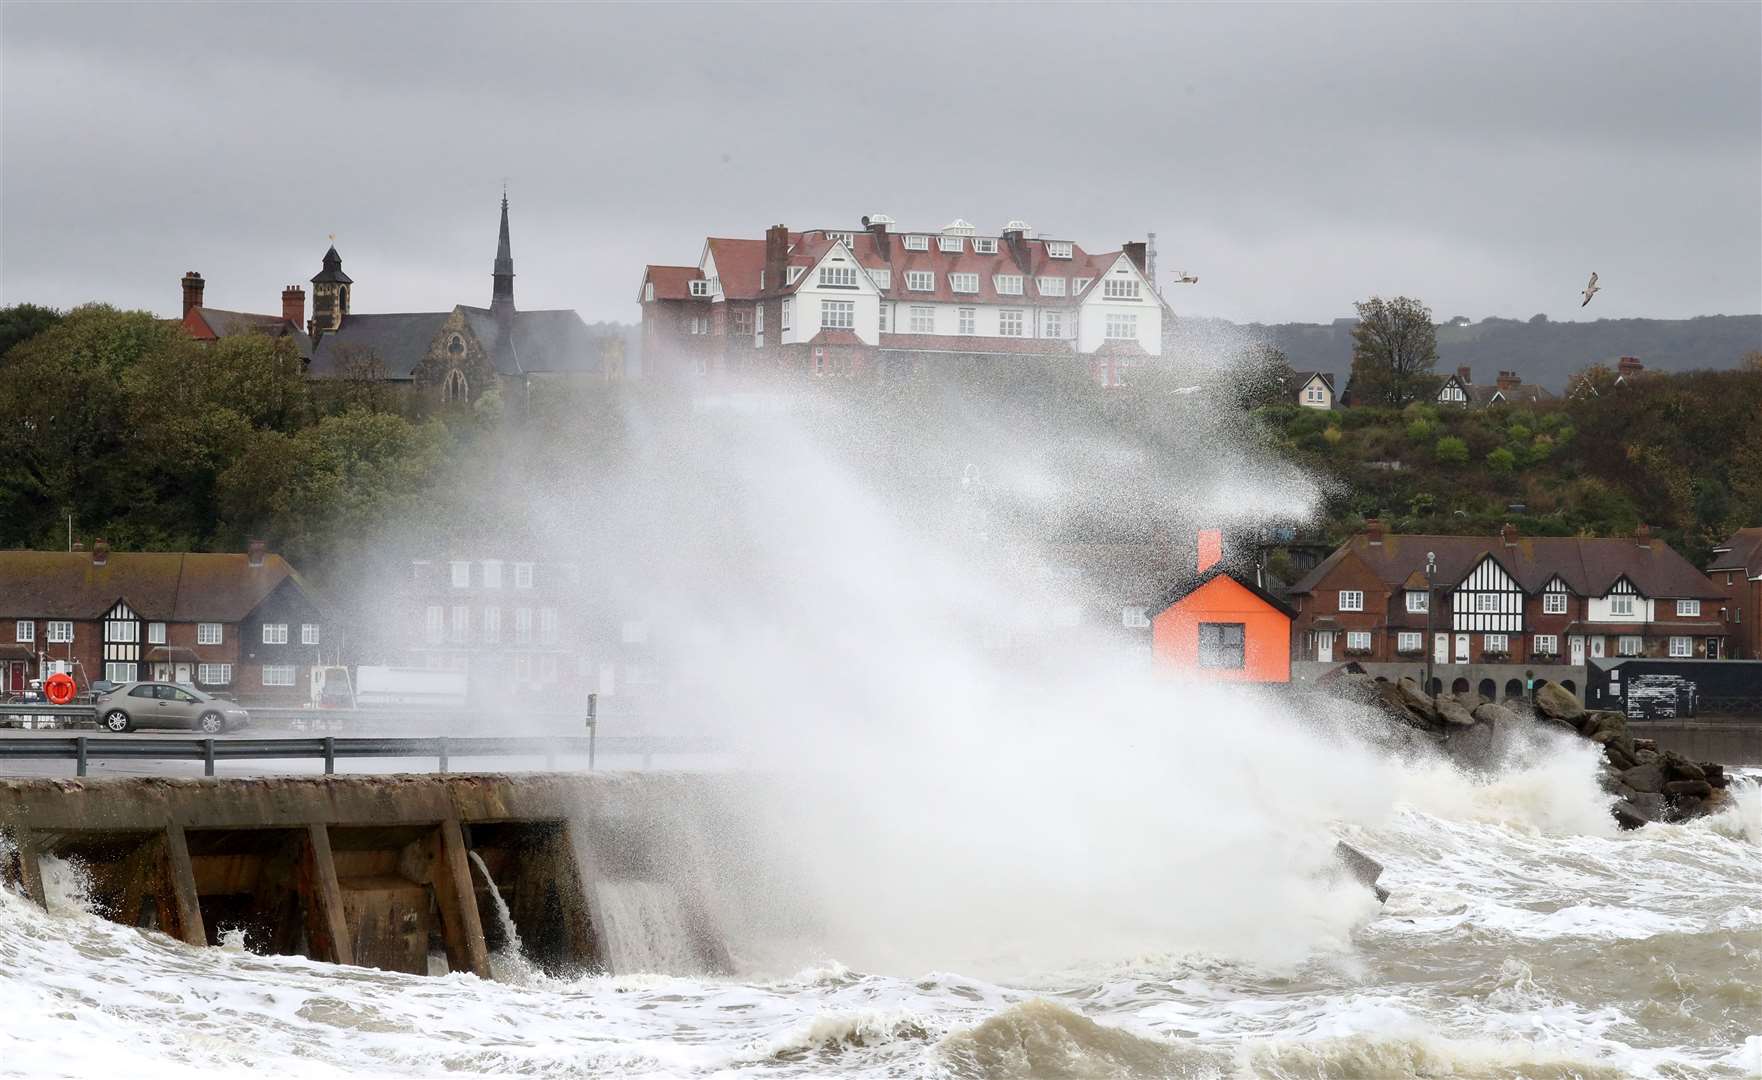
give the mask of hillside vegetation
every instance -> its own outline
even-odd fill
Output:
[[[1329,543],[1339,541],[1378,515],[1395,531],[1452,534],[1491,534],[1507,521],[1530,535],[1622,535],[1644,524],[1700,565],[1713,545],[1737,528],[1762,524],[1762,353],[1750,353],[1738,369],[1653,375],[1581,400],[1469,410],[1418,403],[1401,410],[1363,407],[1324,411],[1279,405],[1254,410],[1266,438],[1291,459],[1329,478],[1332,489],[1318,530]]]

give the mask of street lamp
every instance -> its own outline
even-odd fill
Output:
[[[1426,689],[1430,696],[1435,710],[1437,694],[1434,675],[1434,668],[1436,653],[1433,626],[1433,582],[1436,571],[1436,561],[1435,552],[1428,551],[1424,574],[1427,582],[1426,597],[1426,637],[1423,644],[1426,658]]]

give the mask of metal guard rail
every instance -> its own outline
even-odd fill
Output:
[[[543,737],[299,738],[145,738],[124,736],[0,737],[0,759],[75,760],[78,775],[85,776],[91,759],[154,759],[204,762],[206,775],[214,775],[216,761],[279,759],[323,760],[326,774],[334,773],[337,758],[434,758],[445,773],[452,757],[541,757],[549,763],[559,756],[586,756],[590,770],[595,767],[596,749],[642,755],[646,761],[657,753],[712,752],[721,748],[715,739],[685,736],[622,736],[601,739],[593,736]]]

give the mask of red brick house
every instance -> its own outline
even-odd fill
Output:
[[[0,690],[13,691],[59,670],[73,674],[82,686],[96,680],[160,679],[187,683],[249,703],[301,703],[308,699],[308,674],[324,644],[324,619],[293,567],[255,541],[246,553],[115,553],[100,539],[90,552],[0,551]]]
[[[1495,537],[1390,535],[1374,520],[1297,583],[1290,592],[1298,610],[1294,643],[1296,659],[1322,662],[1423,663],[1427,650],[1427,606],[1433,603],[1431,652],[1437,665],[1584,665],[1588,659],[1623,656],[1718,658],[1726,632],[1722,590],[1683,557],[1641,528],[1634,538],[1523,537],[1509,524]],[[1426,572],[1428,556],[1436,557],[1429,593]]]
[[[303,362],[311,360],[312,346],[305,325],[305,291],[296,285],[283,289],[281,315],[274,315],[239,312],[209,307],[204,304],[205,281],[197,271],[188,271],[182,279],[182,327],[197,341],[215,341],[231,336],[253,333],[293,339]]]
[[[1713,548],[1713,558],[1707,568],[1707,576],[1724,595],[1726,638],[1730,659],[1762,659],[1762,526],[1739,530],[1723,543]]]

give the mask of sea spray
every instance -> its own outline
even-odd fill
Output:
[[[518,931],[505,900],[478,852],[468,848],[467,857],[483,879],[489,892],[503,944],[490,957],[492,976],[501,981],[519,984],[527,984],[543,977],[541,972],[526,958]]]

